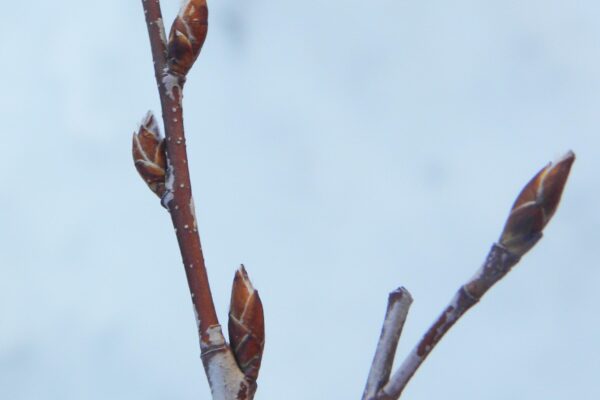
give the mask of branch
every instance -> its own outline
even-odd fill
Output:
[[[144,8],[154,62],[155,75],[157,80],[162,108],[165,131],[167,163],[166,182],[166,192],[162,197],[162,203],[169,210],[176,233],[195,310],[199,318],[198,324],[202,343],[208,346],[211,342],[208,332],[219,325],[211,294],[195,216],[185,140],[182,105],[182,86],[185,78],[173,76],[167,65],[167,47],[159,0],[142,0]]]
[[[382,392],[375,398],[379,400],[385,400],[398,399],[411,378],[426,358],[441,339],[464,313],[479,301],[486,289],[478,296],[471,293],[468,289],[471,285],[489,284],[488,288],[507,274],[514,265],[519,261],[519,257],[513,255],[503,248],[494,244],[479,274],[467,284],[460,288],[444,311],[430,328],[389,381],[383,388]]]
[[[216,314],[211,293],[197,225],[189,170],[183,121],[182,97],[186,76],[200,52],[206,36],[208,12],[205,0],[185,0],[171,28],[168,40],[165,34],[159,0],[142,0],[154,64],[154,70],[160,96],[165,132],[165,140],[160,135],[159,129],[152,114],[148,114],[133,139],[133,152],[136,168],[149,187],[160,197],[162,205],[169,211],[177,238],[196,316],[202,359],[214,399],[223,400],[248,400],[253,398],[256,388],[255,380],[261,360],[250,373],[246,374],[239,366],[234,353],[226,342]],[[262,322],[262,306],[259,298],[255,307],[260,309],[260,325]],[[238,290],[234,284],[234,293]]]
[[[151,46],[151,50],[154,63],[155,77],[158,84],[160,85],[163,73],[166,66],[166,45],[167,47],[164,25],[162,17],[161,9],[159,0],[142,0],[149,37]],[[159,94],[161,94],[161,101],[162,99],[162,91],[159,85]]]
[[[443,337],[463,314],[478,302],[491,287],[505,276],[527,251],[531,249],[542,237],[542,232],[556,211],[575,156],[572,152],[568,152],[564,157],[548,165],[535,175],[518,196],[512,208],[498,243],[493,245],[483,265],[473,278],[460,288],[444,311],[426,333],[394,374],[378,393],[367,399],[380,400],[394,400],[399,398],[407,384],[420,366]]]
[[[408,312],[413,300],[410,294],[405,288],[402,287],[397,289],[389,294],[387,310],[378,344],[362,399],[365,400],[373,398],[382,388],[387,383],[390,376],[394,358],[403,327],[407,317]]]

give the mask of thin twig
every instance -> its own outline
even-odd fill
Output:
[[[209,343],[208,331],[219,325],[210,289],[195,216],[184,131],[182,103],[182,81],[172,87],[170,85],[172,77],[167,68],[165,34],[159,0],[141,0],[144,8],[154,62],[154,69],[159,91],[165,128],[166,146],[168,164],[167,177],[167,193],[163,199],[163,203],[169,210],[175,230],[182,257],[195,311],[198,317],[198,325],[201,343]],[[203,345],[203,352],[207,350]]]
[[[159,93],[162,99],[162,89],[160,89],[160,85],[162,82],[162,78],[166,65],[167,50],[166,49],[166,37],[164,23],[162,17],[160,2],[159,0],[142,0],[150,41],[152,55],[154,63],[155,76],[156,80],[159,85]]]
[[[430,328],[389,381],[383,388],[382,392],[375,398],[379,400],[389,400],[399,398],[402,392],[413,375],[437,344],[463,314],[478,302],[486,291],[495,283],[504,277],[520,259],[500,246],[495,244],[492,248],[486,260],[479,273],[469,282],[460,288],[444,311]]]
[[[186,0],[174,22],[168,43],[162,19],[159,0],[142,0],[152,51],[155,75],[160,97],[165,131],[166,151],[166,168],[164,188],[151,180],[145,179],[154,192],[162,196],[161,202],[170,214],[177,238],[191,295],[199,335],[202,360],[214,400],[251,400],[256,390],[255,374],[249,377],[242,372],[231,349],[225,340],[216,313],[211,293],[196,220],[184,133],[182,102],[185,77],[200,52],[207,31],[207,8],[204,0]],[[133,154],[143,154],[139,151],[143,146],[138,142]],[[158,140],[158,131],[154,130],[149,137]],[[153,170],[160,172],[160,167]]]
[[[493,245],[483,265],[473,278],[460,288],[446,308],[382,389],[372,396],[363,396],[363,400],[395,400],[399,398],[406,386],[417,370],[446,333],[471,307],[475,305],[492,286],[504,277],[521,258],[527,252],[541,239],[543,230],[556,211],[575,156],[572,152],[568,152],[565,156],[543,168],[531,179],[521,192],[514,203],[498,243]],[[391,351],[391,358],[395,350],[395,346]]]
[[[401,287],[389,294],[387,309],[381,333],[372,364],[363,396],[363,400],[371,399],[379,392],[389,379],[397,347],[408,312],[413,300],[409,292],[405,288]]]

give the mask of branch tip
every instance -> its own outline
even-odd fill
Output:
[[[413,300],[413,298],[409,291],[404,287],[400,287],[389,293],[389,296],[390,300],[393,299],[400,301],[405,301],[409,303],[410,304],[412,304]]]
[[[557,209],[576,154],[570,151],[554,162],[550,163],[536,174],[523,189],[515,201],[500,238],[499,243],[515,255],[521,256],[531,249],[542,235],[542,231],[552,218]]]
[[[408,290],[403,287],[400,287],[390,293],[388,297],[388,303],[384,320],[380,336],[369,374],[362,399],[367,400],[374,400],[389,380],[398,343],[411,305],[413,300]]]

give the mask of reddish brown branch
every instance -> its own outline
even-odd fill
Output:
[[[234,355],[225,340],[215,310],[211,293],[197,225],[189,170],[183,121],[182,99],[185,77],[199,54],[206,35],[208,11],[204,0],[186,0],[174,22],[167,43],[159,0],[142,0],[153,56],[155,76],[160,96],[166,138],[162,142],[157,128],[149,123],[153,119],[148,116],[134,139],[134,157],[138,171],[153,191],[161,197],[161,202],[170,214],[177,238],[196,316],[202,359],[214,399],[225,400],[249,400],[253,398],[256,387],[255,380],[260,362],[252,373],[245,375],[236,362]],[[165,148],[166,142],[166,173],[162,164],[160,151]],[[164,175],[164,184],[159,180]],[[156,157],[150,159],[150,153]]]
[[[166,56],[167,52],[166,45],[166,39],[160,4],[160,0],[142,0],[147,28],[148,30],[153,60],[156,80],[159,85],[159,93],[162,99],[162,91],[160,88],[162,77],[166,64]]]
[[[211,294],[201,245],[196,222],[184,132],[182,104],[182,79],[174,83],[166,65],[166,46],[159,0],[142,0],[144,8],[154,62],[154,67],[162,108],[165,131],[168,166],[167,175],[167,192],[163,198],[163,203],[170,212],[182,257],[194,307],[199,319],[198,325],[201,342],[208,343],[207,333],[210,328],[219,324]]]

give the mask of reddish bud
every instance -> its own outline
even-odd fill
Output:
[[[165,193],[166,157],[165,143],[160,133],[160,130],[152,113],[148,112],[138,129],[133,135],[132,151],[135,167],[142,178],[151,190],[160,197]]]
[[[167,48],[167,57],[169,72],[176,75],[183,77],[188,73],[199,54],[207,34],[208,24],[208,10],[205,0],[185,0],[181,7],[180,11],[171,28]]]
[[[536,174],[520,193],[513,206],[500,239],[500,244],[513,254],[521,256],[527,252],[540,238],[543,230],[556,211],[572,165],[575,159],[574,153],[570,152],[557,161],[549,164]]]
[[[236,272],[233,284],[229,317],[229,336],[230,344],[238,365],[246,377],[254,381],[257,379],[261,363],[265,337],[263,307],[258,293],[251,284],[243,264]]]

